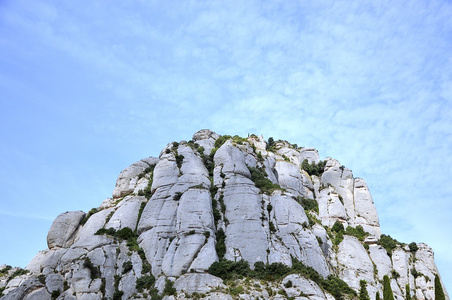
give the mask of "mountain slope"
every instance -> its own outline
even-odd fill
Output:
[[[383,285],[386,275],[395,299],[406,299],[407,292],[418,299],[435,299],[435,278],[438,274],[431,248],[424,244],[402,244],[380,233],[378,216],[365,180],[353,177],[352,172],[331,157],[320,161],[317,149],[301,148],[284,141],[267,141],[253,135],[247,138],[220,136],[210,130],[200,130],[190,142],[169,143],[156,158],[147,158],[134,163],[120,173],[112,197],[86,214],[80,211],[63,213],[57,217],[49,231],[47,239],[49,249],[39,252],[26,268],[30,272],[13,277],[12,270],[4,271],[4,299],[156,299],[163,297],[226,299],[239,296],[246,299],[265,298],[329,299],[354,298],[365,289],[371,299],[388,291]]]

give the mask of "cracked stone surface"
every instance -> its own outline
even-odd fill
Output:
[[[164,299],[189,299],[192,293],[205,294],[206,299],[231,299],[230,286],[226,286],[223,280],[208,273],[209,266],[220,259],[216,249],[219,244],[219,228],[225,232],[225,258],[232,261],[246,260],[253,269],[255,262],[281,263],[291,267],[293,258],[312,268],[325,278],[332,274],[346,282],[354,291],[359,291],[359,281],[365,278],[370,299],[374,299],[377,292],[383,295],[381,281],[384,275],[392,276],[391,285],[397,299],[405,298],[405,285],[409,283],[411,295],[421,299],[434,299],[434,276],[438,274],[432,249],[421,242],[414,253],[405,245],[397,245],[390,256],[377,242],[381,235],[378,216],[369,188],[364,180],[353,176],[352,171],[333,158],[326,158],[324,170],[319,176],[309,173],[301,168],[304,160],[317,165],[321,160],[318,152],[315,148],[296,147],[285,141],[276,141],[273,149],[267,149],[267,143],[262,136],[251,135],[246,139],[228,138],[221,146],[215,143],[221,136],[212,131],[205,129],[194,134],[192,140],[167,144],[157,157],[144,158],[124,169],[118,176],[111,198],[107,199],[94,211],[88,214],[81,211],[65,212],[55,219],[47,235],[48,249],[39,252],[27,266],[29,273],[12,278],[15,268],[0,276],[0,288],[4,288],[2,299],[51,299],[52,292],[61,291],[59,299],[110,299],[121,290],[123,299],[146,299],[137,288],[141,281],[155,277],[155,283],[151,286],[162,293],[168,281],[172,281],[177,294]],[[277,281],[267,282],[265,288],[258,279],[248,286],[239,297],[243,299],[271,298],[284,299],[279,290],[296,299],[335,299],[314,281],[299,274],[290,274]],[[341,242],[331,228],[337,221],[348,227],[362,226],[370,235],[364,240],[345,234]],[[260,179],[251,176],[250,168],[259,172]],[[315,202],[314,207],[304,207],[306,199]],[[421,275],[413,277],[414,268]],[[245,278],[237,284],[245,286]],[[151,294],[147,287],[143,293]],[[266,189],[272,183],[273,189]]]

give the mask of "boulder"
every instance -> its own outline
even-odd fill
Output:
[[[77,230],[80,224],[80,221],[84,218],[85,214],[83,211],[73,211],[71,212],[66,212],[59,215],[57,217],[52,224],[49,230],[47,237],[47,244],[50,249],[57,247],[70,247],[72,244],[75,231]]]

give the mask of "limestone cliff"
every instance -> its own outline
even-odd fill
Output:
[[[47,237],[48,249],[39,252],[24,271],[1,266],[0,281],[4,299],[227,299],[237,298],[248,299],[327,299],[356,298],[359,293],[367,292],[372,300],[378,292],[383,297],[383,277],[388,276],[395,299],[406,299],[407,294],[418,299],[435,299],[435,279],[438,275],[431,248],[424,244],[402,244],[381,233],[376,209],[366,183],[363,179],[353,177],[353,172],[331,157],[321,161],[317,149],[294,146],[285,141],[267,141],[255,135],[246,138],[222,136],[208,130],[200,130],[189,142],[169,143],[156,158],[147,158],[134,163],[120,173],[112,197],[86,214],[82,211],[68,212],[59,215],[52,224]]]

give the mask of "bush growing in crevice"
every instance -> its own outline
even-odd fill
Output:
[[[419,249],[416,243],[414,242],[413,242],[408,245],[410,250],[410,252],[414,253]]]
[[[176,161],[176,163],[179,169],[181,168],[184,158],[184,156],[182,155],[177,154],[175,157]]]
[[[317,201],[313,199],[309,199],[298,196],[297,198],[297,202],[303,207],[305,211],[309,211],[311,210],[316,212],[319,213],[318,201],[317,203]]]
[[[125,227],[117,231],[113,228],[107,228],[109,229],[103,228],[99,229],[95,234],[96,235],[109,235],[122,241],[123,240],[127,241],[127,245],[130,251],[134,251],[138,252],[138,253],[142,259],[143,260],[145,260],[144,252],[142,248],[139,247],[137,240],[138,236],[137,233],[128,227]]]
[[[435,300],[445,300],[445,294],[441,284],[440,278],[439,278],[438,274],[435,274],[434,287],[435,285]]]
[[[114,280],[115,280],[114,284],[115,290],[113,294],[113,300],[121,300],[124,293],[122,290],[119,290],[119,285],[121,278],[121,276],[119,275],[114,275]]]
[[[155,282],[155,278],[151,273],[150,275],[146,275],[142,276],[136,280],[136,288],[138,292],[143,292],[144,289],[149,290],[151,290],[154,286]]]
[[[359,300],[370,300],[370,298],[367,289],[367,284],[366,280],[360,280],[360,287],[359,296]]]
[[[271,151],[272,152],[276,151],[276,144],[273,138],[274,137],[269,137],[268,141],[267,139],[266,149],[267,151]]]
[[[138,176],[138,180],[139,180],[144,177],[148,174],[153,172],[155,168],[155,165],[151,165],[146,162],[144,163],[148,164],[148,168],[147,166]]]
[[[266,194],[270,194],[275,190],[280,189],[278,190],[282,190],[282,189],[279,184],[275,184],[270,181],[267,177],[267,175],[265,171],[261,168],[251,167],[247,166],[251,174],[251,179],[254,183],[256,187],[260,189],[261,192]]]
[[[383,278],[383,300],[394,300],[393,292],[390,284],[390,280],[388,276],[386,274]]]
[[[324,171],[325,165],[326,165],[326,161],[321,161],[318,163],[317,164],[313,162],[310,165],[307,159],[306,159],[302,161],[301,168],[307,172],[310,176],[315,175],[319,177],[321,177]]]
[[[176,290],[173,285],[173,282],[171,280],[167,279],[165,279],[165,284],[163,292],[164,295],[174,295],[176,294]]]
[[[57,299],[60,295],[61,294],[61,290],[57,289],[59,290],[56,290],[52,291],[51,295],[51,299],[53,300]]]
[[[83,262],[83,267],[86,268],[90,270],[90,278],[93,279],[100,278],[101,274],[99,265],[98,267],[96,267],[94,266],[89,257],[85,257],[84,264]]]
[[[84,225],[91,216],[99,211],[98,208],[92,208],[85,216],[82,220],[81,219],[80,225]]]
[[[395,239],[394,239],[389,235],[382,234],[379,241],[376,243],[386,249],[388,256],[392,257],[392,251],[399,245],[401,245],[402,244]]]
[[[132,262],[131,261],[127,261],[123,263],[122,268],[123,268],[122,273],[125,274],[132,270],[133,266]]]
[[[181,197],[183,194],[182,192],[176,192],[173,198],[173,200],[178,201],[179,201]]]
[[[225,242],[226,236],[224,230],[221,228],[217,230],[216,235],[216,241],[215,248],[218,256],[220,260],[223,259],[224,256],[226,252],[226,247]]]
[[[138,191],[138,196],[144,196],[149,200],[152,196],[153,195],[152,190],[153,176],[153,172],[154,168],[152,168],[149,178],[148,183],[145,189],[143,190]]]

